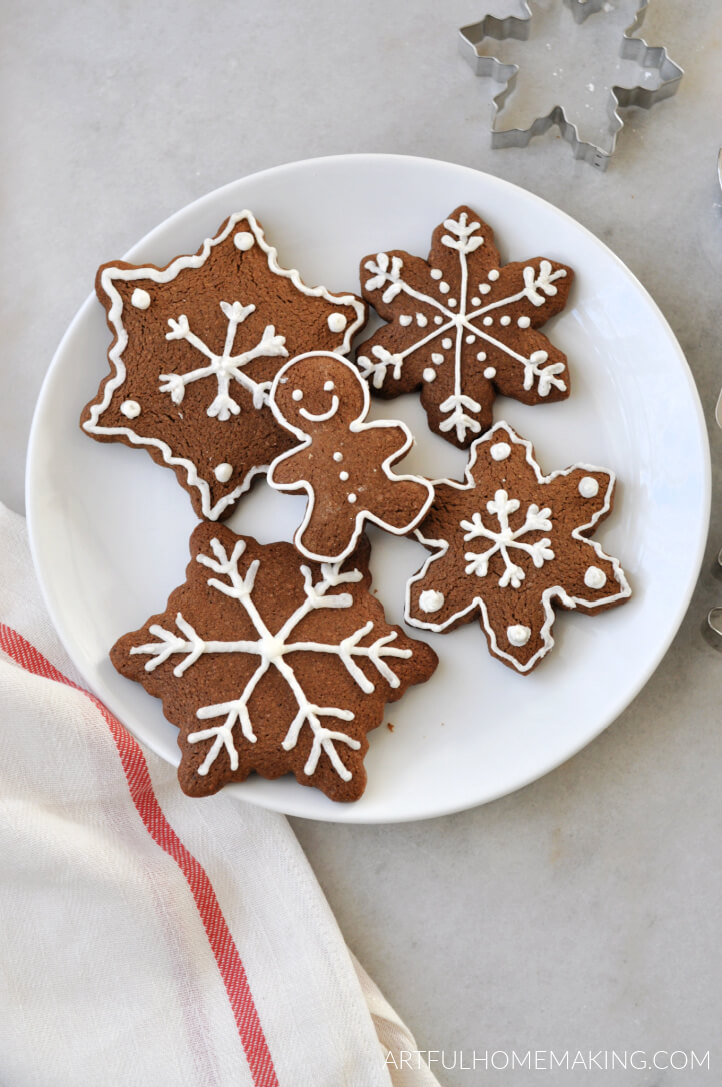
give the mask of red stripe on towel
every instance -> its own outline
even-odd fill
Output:
[[[154,793],[146,761],[139,745],[96,696],[76,684],[57,669],[28,641],[12,628],[0,622],[0,648],[28,672],[72,687],[84,694],[99,710],[107,723],[119,754],[134,804],[147,830],[157,844],[175,861],[187,881],[203,923],[229,998],[255,1087],[278,1087],[278,1080],[244,967],[208,876],[199,861],[188,851],[166,819]]]

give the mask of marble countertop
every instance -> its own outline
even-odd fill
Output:
[[[457,52],[456,30],[493,8],[483,0],[370,0],[355,4],[327,0],[209,3],[27,4],[12,0],[4,6],[0,100],[4,124],[1,293],[4,360],[0,380],[0,500],[22,512],[25,448],[37,392],[60,336],[91,288],[96,268],[187,202],[239,176],[297,158],[357,151],[390,151],[450,160],[490,172],[527,188],[567,211],[609,245],[649,289],[677,335],[696,379],[710,429],[713,470],[713,528],[698,585],[685,621],[659,669],[628,710],[589,747],[547,777],[503,800],[454,816],[416,824],[368,827],[293,822],[349,944],[416,1035],[420,1048],[445,1051],[526,1050],[710,1050],[711,1070],[571,1072],[559,1082],[681,1085],[719,1082],[722,973],[721,909],[722,749],[719,739],[722,651],[703,631],[707,608],[722,603],[722,578],[714,560],[722,538],[719,493],[722,441],[712,416],[722,377],[719,324],[722,227],[715,161],[722,134],[720,119],[722,12],[714,3],[697,3],[684,14],[676,0],[654,0],[642,32],[650,43],[664,43],[687,72],[678,95],[651,110],[632,112],[606,175],[574,160],[554,133],[523,150],[491,151],[488,132],[490,84],[476,77]],[[519,1086],[553,1079],[528,1069],[483,1074],[436,1068],[443,1084],[486,1082]],[[516,10],[499,0],[495,12]]]

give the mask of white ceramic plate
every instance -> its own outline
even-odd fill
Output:
[[[383,726],[370,735],[367,792],[356,804],[340,805],[287,777],[272,783],[256,778],[234,788],[240,797],[293,815],[348,822],[400,821],[448,813],[499,797],[544,774],[587,744],[626,707],[658,665],[682,620],[699,570],[709,516],[709,452],[698,396],[688,367],[668,324],[638,281],[602,243],[564,213],[517,187],[473,170],[436,161],[392,156],[358,155],[306,161],[255,174],[210,194],[167,220],[129,251],[128,260],[162,265],[179,253],[193,252],[234,211],[250,207],[261,220],[285,267],[298,267],[305,281],[358,292],[358,258],[376,249],[402,248],[425,256],[432,228],[460,203],[470,203],[494,227],[505,260],[545,255],[574,265],[578,276],[568,307],[546,329],[569,358],[574,389],[570,401],[532,408],[499,398],[495,412],[533,441],[545,473],[581,460],[613,468],[621,480],[613,514],[595,537],[623,561],[634,591],[631,603],[595,617],[560,612],[555,623],[557,647],[531,676],[520,676],[491,658],[476,622],[446,636],[428,635],[441,660],[435,677],[388,709],[393,731]],[[27,499],[33,554],[52,618],[71,656],[93,690],[144,744],[177,764],[176,731],[144,690],[114,673],[106,654],[117,638],[163,608],[169,591],[183,580],[194,517],[186,492],[142,451],[92,441],[78,429],[79,414],[106,372],[109,337],[101,306],[90,297],[69,328],[51,365],[38,402],[30,441]],[[404,467],[433,477],[462,476],[466,456],[429,432],[416,395],[375,404],[375,415],[402,417],[419,439]],[[390,620],[402,622],[404,582],[427,557],[418,543],[374,532],[372,570]],[[274,493],[261,480],[228,523],[265,541],[291,537],[303,510],[303,499]]]

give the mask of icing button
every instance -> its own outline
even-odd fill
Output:
[[[585,498],[595,498],[599,491],[599,486],[598,482],[594,477],[588,476],[584,476],[580,481],[578,487],[579,494]]]
[[[150,306],[151,300],[149,293],[141,288],[135,288],[131,297],[131,303],[136,309],[145,310]]]
[[[599,568],[595,566],[590,566],[585,573],[584,578],[584,582],[587,587],[594,589],[601,589],[605,584],[607,580],[606,574]]]
[[[510,625],[507,629],[507,637],[510,644],[516,647],[522,647],[527,644],[531,636],[531,629],[523,625]]]
[[[509,444],[505,442],[497,442],[490,447],[490,454],[493,460],[500,461],[508,458],[511,452],[511,448]]]
[[[428,589],[421,592],[419,599],[419,607],[424,613],[429,614],[439,611],[442,607],[445,599],[443,593],[432,589]]]
[[[335,312],[329,315],[327,322],[329,328],[331,332],[338,333],[343,332],[347,325],[347,318],[343,313]]]
[[[216,466],[214,470],[214,474],[217,480],[222,483],[228,482],[231,477],[233,470],[232,465],[226,462],[223,462]]]
[[[140,404],[136,401],[131,399],[127,399],[121,404],[120,409],[121,412],[126,418],[131,419],[137,418],[141,412]]]
[[[244,252],[250,250],[254,244],[254,237],[252,233],[248,232],[240,232],[234,235],[234,244],[238,250]]]

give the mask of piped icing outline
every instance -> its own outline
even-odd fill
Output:
[[[125,382],[127,371],[122,356],[129,340],[122,321],[123,300],[114,286],[114,279],[130,282],[149,280],[159,284],[170,282],[184,269],[202,267],[213,248],[227,239],[241,221],[245,220],[257,243],[266,254],[270,271],[290,280],[299,291],[309,297],[321,297],[335,305],[349,305],[357,312],[357,319],[347,324],[340,351],[349,352],[353,337],[366,321],[366,304],[353,295],[334,295],[324,286],[309,287],[303,282],[297,269],[284,269],[278,264],[276,247],[267,244],[263,231],[252,212],[246,209],[231,216],[218,235],[205,239],[198,253],[178,256],[164,268],[158,269],[149,265],[127,268],[106,266],[99,277],[103,289],[112,301],[106,318],[114,331],[115,339],[107,355],[114,372],[104,381],[102,398],[89,406],[90,417],[81,424],[88,434],[126,436],[132,445],[157,448],[161,453],[164,464],[174,468],[181,467],[185,470],[187,483],[200,492],[203,517],[214,521],[248,489],[256,475],[268,471],[270,465],[261,465],[250,469],[243,481],[229,494],[220,498],[212,507],[210,484],[200,476],[196,465],[187,458],[174,455],[169,445],[160,439],[139,435],[129,427],[116,426],[106,427],[99,425],[99,420],[109,406],[115,392]]]
[[[540,630],[543,645],[525,665],[499,647],[495,632],[489,621],[487,608],[483,598],[476,594],[467,607],[456,613],[442,623],[424,622],[411,614],[411,586],[424,578],[432,564],[440,559],[448,552],[450,541],[427,538],[417,528],[414,534],[423,546],[439,548],[429,556],[420,570],[406,584],[404,619],[412,627],[440,633],[478,608],[493,654],[508,662],[519,672],[526,673],[553,648],[555,643],[551,630],[556,617],[551,601],[557,599],[566,609],[575,610],[579,604],[590,610],[631,596],[631,589],[619,560],[605,553],[600,543],[583,534],[590,530],[610,511],[617,476],[612,470],[580,462],[545,476],[534,458],[532,442],[522,438],[505,421],[499,421],[484,435],[473,442],[465,472],[465,483],[446,478],[433,481],[434,488],[442,483],[458,490],[473,490],[476,486],[472,473],[479,447],[485,442],[493,442],[495,433],[503,432],[506,440],[525,447],[525,460],[534,470],[538,483],[543,484],[578,470],[605,474],[609,480],[603,504],[588,522],[573,529],[570,535],[591,547],[597,557],[611,563],[617,583],[621,588],[618,593],[592,601],[570,596],[560,585],[549,586],[543,590],[541,600],[546,618]]]
[[[357,545],[367,521],[394,535],[401,536],[410,534],[424,518],[434,498],[434,488],[431,482],[417,475],[391,473],[390,466],[404,457],[416,441],[407,425],[400,420],[388,419],[376,420],[370,423],[365,422],[370,406],[370,395],[367,383],[363,379],[354,365],[337,353],[328,351],[312,351],[296,356],[287,362],[276,374],[270,392],[270,405],[276,419],[283,427],[300,439],[301,444],[279,455],[272,463],[268,471],[267,481],[271,487],[280,492],[306,491],[308,500],[303,520],[294,535],[294,544],[301,553],[313,561],[328,562],[337,562],[349,556]],[[362,509],[357,513],[354,523],[354,531],[347,547],[337,555],[321,555],[308,550],[302,543],[302,537],[312,515],[315,503],[315,491],[308,480],[300,480],[294,483],[282,484],[273,481],[274,468],[283,461],[307,448],[314,439],[304,431],[287,421],[276,404],[276,390],[287,371],[296,363],[310,357],[330,357],[344,364],[362,388],[364,407],[358,417],[349,424],[349,430],[356,433],[366,430],[384,427],[394,427],[402,430],[405,436],[404,444],[382,462],[381,466],[389,481],[409,481],[421,484],[427,489],[428,495],[419,513],[404,528],[398,529],[391,526],[369,511]]]

